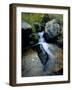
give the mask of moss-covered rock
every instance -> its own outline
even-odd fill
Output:
[[[39,39],[39,35],[35,33],[32,33],[31,37],[31,41],[34,41],[32,42],[38,43]]]

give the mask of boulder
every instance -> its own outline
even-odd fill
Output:
[[[45,28],[45,30],[44,37],[47,42],[56,42],[59,46],[59,43],[62,47],[63,45],[63,33],[62,29],[63,25],[62,27],[62,21],[61,21],[57,19],[54,19],[46,23]]]
[[[61,29],[59,23],[58,24],[57,19],[54,19],[46,23],[45,29],[45,33],[46,31],[51,39],[52,38],[58,35],[61,31],[60,32]]]
[[[23,22],[21,23],[22,35],[22,49],[28,46],[30,41],[30,36],[32,33],[32,29],[31,24],[30,26],[27,22]]]

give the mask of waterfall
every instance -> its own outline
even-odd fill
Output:
[[[43,37],[44,31],[40,32],[38,34],[40,38],[39,40],[39,44],[44,43],[42,42],[46,42],[45,41]]]
[[[53,56],[49,49],[50,45],[51,44],[48,44],[45,40],[43,36],[44,32],[44,31],[40,32],[38,34],[40,38],[39,39],[38,45],[39,44],[41,44],[42,45],[44,49],[47,53],[48,54],[52,56]]]

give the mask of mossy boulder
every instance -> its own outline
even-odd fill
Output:
[[[31,43],[32,41],[34,45],[35,44],[38,43],[39,39],[39,35],[36,33],[32,33],[31,36]]]

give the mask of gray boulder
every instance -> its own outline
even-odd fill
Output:
[[[58,35],[61,31],[60,32],[61,29],[60,24],[59,24],[57,19],[54,19],[46,23],[45,28],[45,32],[47,32],[50,38],[52,38]]]
[[[54,19],[46,23],[45,28],[45,30],[44,37],[47,42],[56,42],[56,44],[62,47],[63,45],[63,27],[62,23],[64,23],[62,21],[57,19]]]

